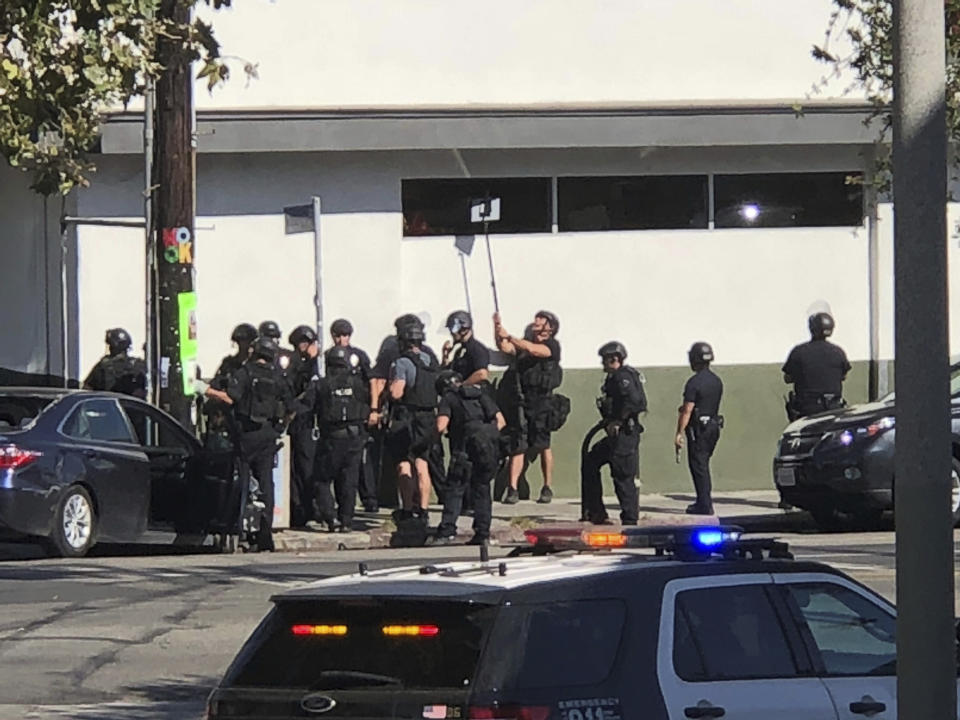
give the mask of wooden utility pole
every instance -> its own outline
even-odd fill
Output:
[[[192,126],[192,73],[190,64],[173,43],[161,38],[158,48],[158,57],[165,70],[156,83],[155,159],[153,172],[156,282],[155,286],[156,336],[149,340],[157,342],[155,383],[160,406],[190,430],[194,427],[191,385],[195,370],[197,329],[194,288],[194,174]],[[161,0],[159,14],[183,24],[190,22],[190,7],[181,0]]]

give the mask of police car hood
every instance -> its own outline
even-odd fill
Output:
[[[846,428],[868,425],[882,418],[894,416],[895,406],[893,394],[879,401],[851,406],[839,410],[829,411],[802,418],[788,425],[783,434],[787,436],[801,436],[818,435]]]

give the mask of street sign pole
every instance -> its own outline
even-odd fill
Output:
[[[956,718],[956,635],[954,625],[954,554],[951,501],[951,456],[947,302],[946,166],[948,153],[945,114],[945,29],[943,0],[894,0],[894,115],[893,122],[895,305],[895,352],[896,426],[895,475],[897,632],[897,716],[906,720]]]

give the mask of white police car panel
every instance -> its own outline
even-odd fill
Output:
[[[837,714],[827,689],[819,678],[800,674],[769,592],[773,587],[773,577],[765,572],[687,578],[670,581],[665,586],[661,611],[656,673],[670,720],[722,717],[731,720],[790,720],[837,719]]]
[[[894,720],[896,716],[896,679],[895,608],[883,599],[838,576],[813,573],[776,573],[774,582],[786,589],[788,602],[809,629],[811,652],[820,659],[818,671],[837,709],[840,720],[853,720],[866,717]]]

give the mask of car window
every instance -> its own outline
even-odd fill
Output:
[[[54,399],[53,397],[20,396],[15,395],[0,396],[0,431],[25,428],[37,418],[40,414]]]
[[[63,433],[73,438],[113,442],[135,442],[126,419],[113,400],[98,399],[83,402],[73,411],[63,426]]]
[[[481,681],[482,686],[506,689],[559,688],[598,684],[606,679],[614,666],[620,645],[626,613],[624,604],[615,598],[569,602],[557,602],[546,604],[517,604],[504,607],[498,617],[485,656],[484,676]]]
[[[190,449],[186,442],[174,426],[168,421],[133,403],[121,403],[133,426],[140,444],[145,447]]]
[[[361,598],[356,600],[303,601],[280,603],[263,622],[245,646],[223,680],[226,687],[307,688],[318,690],[356,689],[396,686],[403,689],[466,688],[472,685],[485,635],[496,611],[495,606],[457,601],[408,600]]]
[[[790,595],[798,607],[822,660],[827,675],[896,675],[895,618],[882,608],[850,589],[835,585],[824,583],[820,584],[792,584],[788,586]]]
[[[674,647],[674,666],[679,678],[690,681],[708,681],[795,677],[797,673],[796,665],[782,626],[765,588],[758,584],[689,590],[678,593],[675,600]]]

